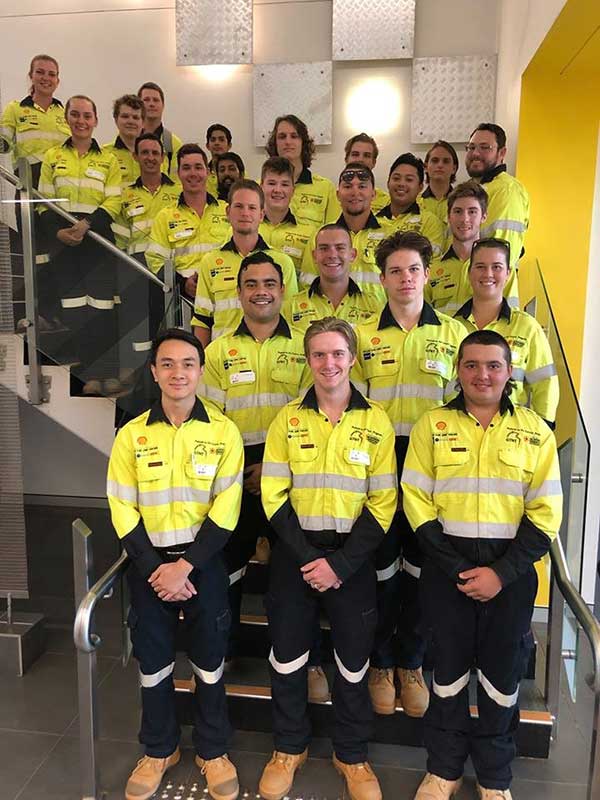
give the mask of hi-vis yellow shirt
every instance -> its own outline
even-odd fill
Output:
[[[506,586],[546,552],[559,529],[562,512],[562,494],[556,444],[553,433],[534,411],[504,401],[486,429],[466,410],[464,397],[460,394],[450,404],[423,414],[412,430],[402,476],[403,503],[404,511],[426,554],[456,580],[455,572],[471,566],[490,566]]]
[[[304,336],[303,331],[290,327],[281,316],[278,326],[270,338],[262,342],[255,340],[243,319],[235,331],[220,337],[209,344],[205,351],[206,359],[203,379],[199,387],[199,394],[214,402],[236,425],[240,431],[245,446],[265,443],[268,428],[280,408],[298,396],[311,382],[311,375],[306,363],[303,344]]]
[[[133,154],[127,147],[118,135],[115,141],[102,145],[102,149],[113,154],[119,164],[121,175],[121,185],[123,188],[132,184],[140,177],[140,167]]]
[[[215,408],[197,399],[190,417],[179,427],[173,426],[165,415],[160,402],[124,426],[117,435],[109,461],[107,491],[113,525],[128,552],[134,543],[144,549],[144,541],[152,548],[168,548],[188,545],[185,556],[194,566],[202,566],[213,546],[208,541],[222,539],[221,548],[237,524],[241,504],[243,469],[243,446],[239,432],[234,424]]]
[[[197,272],[202,256],[224,242],[231,234],[231,228],[227,220],[225,204],[218,201],[210,194],[206,194],[206,204],[201,218],[195,210],[186,205],[182,192],[175,206],[165,208],[157,214],[151,229],[149,246],[146,251],[146,261],[150,269],[156,274],[163,268],[165,261],[171,259],[178,274],[186,278]]]
[[[242,314],[237,289],[237,277],[243,257],[238,251],[232,238],[221,247],[206,254],[198,266],[198,281],[192,325],[211,329],[211,336],[213,340],[219,336],[236,328],[240,321]],[[269,248],[266,242],[259,236],[255,248],[252,252],[261,251],[271,256],[282,268],[286,299],[297,292],[296,274],[291,258],[282,252]]]
[[[523,311],[511,309],[505,299],[500,309],[497,319],[485,326],[485,330],[494,330],[506,339],[511,350],[513,390],[510,397],[513,403],[531,407],[537,414],[550,423],[555,422],[559,396],[559,382],[550,345],[543,330],[535,318]],[[454,317],[463,324],[468,333],[478,330],[472,312],[472,301],[467,301]]]
[[[306,330],[312,321],[330,316],[345,320],[353,326],[366,323],[379,315],[383,309],[384,304],[378,296],[368,291],[362,291],[350,277],[346,293],[336,308],[322,291],[319,277],[317,277],[308,289],[302,291],[285,301],[281,313],[290,323]]]
[[[155,218],[162,209],[176,206],[181,190],[180,185],[174,183],[165,174],[161,174],[161,182],[154,194],[142,183],[142,179],[138,178],[133,185],[127,187],[122,190],[122,205],[119,217],[111,227],[115,235],[116,244],[131,255],[145,252],[150,243],[150,232]]]
[[[466,335],[465,329],[459,322],[433,310],[428,304],[424,303],[419,323],[407,332],[395,321],[388,304],[378,319],[356,329],[358,340],[358,355],[355,370],[357,387],[365,390],[369,398],[378,401],[388,414],[397,436],[408,436],[414,424],[425,411],[440,405],[454,392],[454,380],[456,372],[456,360],[459,344]]]
[[[428,185],[417,199],[417,202],[421,209],[433,214],[441,221],[446,229],[448,222],[448,218],[447,195],[438,200]],[[450,186],[450,191],[453,189]]]
[[[266,515],[274,524],[279,536],[290,546],[301,563],[310,558],[312,548],[304,533],[334,531],[340,534],[350,534],[336,553],[326,557],[340,579],[344,580],[351,575],[390,527],[397,506],[397,473],[393,431],[386,414],[379,405],[367,400],[353,387],[349,405],[336,425],[332,425],[318,406],[315,390],[312,386],[303,398],[298,398],[282,408],[269,428],[263,462],[261,486],[261,496]],[[300,530],[288,530],[285,522],[278,523],[278,515],[289,502],[296,518],[290,522],[290,528],[299,524]]]
[[[30,164],[39,164],[48,150],[63,143],[71,134],[70,129],[65,120],[64,108],[59,100],[53,99],[48,109],[44,110],[34,102],[31,96],[27,96],[23,100],[10,102],[4,110],[0,119],[0,152],[12,152],[14,165],[18,158],[25,157]]]
[[[439,258],[444,251],[447,236],[445,224],[435,215],[428,211],[422,209],[416,201],[407,211],[396,216],[392,216],[391,205],[387,206],[377,214],[377,219],[387,230],[386,235],[388,236],[398,231],[414,231],[426,237],[432,245],[434,258]]]
[[[80,156],[69,137],[63,145],[52,148],[45,153],[40,176],[39,191],[48,198],[62,198],[67,201],[60,204],[61,209],[73,214],[90,214],[101,208],[114,220],[118,217],[121,206],[120,167],[113,155],[102,150],[93,138],[88,152]],[[48,210],[46,206],[39,204],[38,211],[41,215]]]
[[[488,203],[487,216],[481,231],[481,238],[489,237],[505,239],[510,242],[511,264],[513,268],[517,265],[522,253],[525,235],[529,225],[530,213],[530,199],[526,188],[517,179],[506,172],[506,164],[501,164],[489,173],[481,178],[481,183],[488,195]]]
[[[432,261],[428,283],[425,285],[424,295],[426,299],[436,310],[453,317],[459,309],[472,297],[473,293],[469,277],[469,267],[470,259],[463,260],[458,257],[451,246],[440,261]],[[520,304],[519,297],[517,269],[511,269],[503,293],[511,307],[518,308]]]
[[[319,227],[327,223],[334,222],[339,216],[341,209],[337,200],[335,188],[331,181],[305,168],[301,173],[295,185],[294,192],[290,205],[297,222]]]
[[[300,271],[303,255],[313,236],[315,229],[315,225],[298,222],[292,212],[288,210],[286,217],[278,224],[271,223],[266,216],[259,228],[259,233],[269,246],[286,254],[292,259],[297,272]]]
[[[375,196],[371,204],[371,210],[375,215],[390,203],[390,198],[388,192],[376,187],[375,190]]]
[[[378,245],[390,233],[371,212],[363,229],[356,232],[350,231],[342,214],[335,222],[347,228],[350,235],[352,246],[357,252],[356,259],[350,264],[350,276],[362,290],[369,291],[385,303],[386,295],[380,280],[381,273],[376,263],[375,252]],[[318,268],[311,254],[316,247],[316,231],[310,244],[306,249],[303,257],[300,275],[300,283],[302,287],[309,287],[319,273]]]

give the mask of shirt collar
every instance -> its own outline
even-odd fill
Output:
[[[308,184],[312,184],[313,180],[312,179],[312,173],[308,167],[304,167],[301,172],[296,183]]]
[[[444,261],[453,259],[460,260],[453,248],[453,246],[450,246],[448,250],[443,256],[441,260]]]
[[[269,246],[265,241],[259,233],[256,245],[251,252],[264,251],[269,250]],[[235,244],[233,237],[231,237],[220,249],[223,251],[230,251],[235,253],[239,255],[239,252]]]
[[[280,315],[278,323],[275,329],[269,338],[272,338],[278,335],[291,339],[292,337],[291,331],[289,326],[285,319]],[[233,334],[236,336],[241,336],[243,335],[248,336],[254,339],[254,335],[250,332],[244,317]]]
[[[288,208],[288,211],[283,220],[278,224],[289,223],[293,225],[297,225],[297,221],[295,217],[290,208]],[[272,225],[268,217],[265,212],[264,220],[268,223]]]
[[[374,215],[371,210],[367,221],[361,230],[372,229],[380,229],[381,226]],[[340,225],[350,232],[350,230],[348,226],[343,213],[342,213],[338,219],[336,224]]]
[[[148,426],[158,422],[163,422],[170,425],[171,423],[165,414],[160,400],[157,400],[151,408],[146,424]],[[201,400],[197,396],[194,405],[189,416],[185,421],[186,422],[192,419],[204,422],[209,423],[209,418],[205,408]]]
[[[377,217],[384,217],[392,220],[391,202],[378,212]],[[421,209],[416,200],[406,211],[402,212],[399,216],[406,214],[421,214]]]
[[[480,184],[484,184],[490,182],[501,173],[506,172],[507,168],[507,164],[501,164],[488,171],[484,172],[480,179]]]
[[[437,199],[433,193],[429,185],[428,185],[422,193],[420,197],[429,199],[430,198]],[[441,199],[446,199],[454,187],[450,183],[448,193]]]
[[[504,319],[510,323],[511,317],[511,309],[506,299],[503,296],[497,320]],[[463,304],[460,309],[456,312],[455,317],[460,316],[467,320],[472,313],[473,301],[472,297],[468,301]]]
[[[209,205],[218,204],[218,201],[210,193],[206,192],[206,204]],[[178,199],[178,205],[187,205],[184,198],[184,194],[182,191]]]
[[[421,327],[426,324],[441,325],[441,323],[433,308],[426,302],[424,302],[421,314],[417,326]],[[379,320],[378,331],[388,327],[395,327],[404,330],[395,319],[392,313],[388,303],[386,303]]]
[[[463,390],[461,390],[458,395],[445,405],[446,408],[463,411],[461,412],[468,414],[466,407]],[[500,414],[503,415],[508,411],[512,414],[514,413],[514,406],[509,397],[505,394],[503,394],[500,403]]]
[[[121,138],[119,134],[115,139],[114,146],[117,149],[123,149],[128,150],[127,146],[125,144]]]
[[[28,95],[18,104],[22,107],[35,107],[35,103],[32,96]],[[54,105],[57,106],[62,107],[62,103],[57,98],[52,98],[50,106]]]
[[[321,286],[320,277],[316,277],[312,282],[308,290],[308,296],[310,297],[314,294],[321,296],[323,296],[323,292]],[[347,291],[347,295],[351,297],[358,294],[362,294],[361,290],[351,277],[349,277],[349,282]]]
[[[361,409],[369,409],[370,405],[363,395],[356,388],[352,383],[350,383],[351,395],[346,411]],[[315,390],[314,385],[309,388],[300,404],[300,407],[312,409],[317,412],[319,411],[318,403]]]
[[[101,153],[101,149],[96,140],[92,138],[90,147],[88,152],[92,151],[97,153]],[[72,137],[68,137],[63,144],[62,147],[69,147],[74,149],[73,140],[72,142]]]
[[[166,174],[161,172],[161,176],[160,185],[174,185],[174,183]],[[138,188],[145,188],[141,176],[139,176],[136,181],[132,185],[133,187]]]
[[[164,132],[164,126],[162,122],[158,126],[153,133],[159,138],[162,140]]]

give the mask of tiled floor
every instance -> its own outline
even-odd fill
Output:
[[[76,656],[69,628],[51,628],[46,653],[22,679],[9,677],[0,683],[0,800],[29,800],[34,797],[49,800],[76,800],[81,797],[79,773],[79,752],[76,680]],[[138,711],[136,706],[137,680],[135,663],[123,669],[118,658],[119,646],[118,630],[109,627],[104,633],[103,645],[98,662],[100,719],[98,757],[102,788],[109,798],[121,798],[127,777],[141,751],[137,741]],[[580,701],[574,708],[563,695],[559,738],[553,747],[551,760],[518,759],[514,767],[513,794],[516,800],[585,800],[591,729],[591,694],[581,678],[579,682]],[[425,768],[425,752],[417,748],[375,745],[371,749],[371,761],[379,776],[384,798],[412,798]],[[347,797],[343,783],[330,763],[331,749],[327,739],[313,740],[308,763],[298,775],[291,797],[303,800],[336,800]],[[242,795],[255,798],[259,775],[271,748],[271,740],[268,734],[236,732],[230,754],[238,768]],[[182,741],[183,759],[168,775],[172,788],[165,792],[169,798],[203,797],[204,782],[194,764],[189,730],[185,729]],[[468,765],[464,786],[457,800],[473,800],[476,796],[472,771]],[[584,644],[580,674],[585,675],[587,654]],[[190,792],[197,781],[197,792]]]

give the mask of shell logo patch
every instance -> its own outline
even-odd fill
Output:
[[[216,265],[219,266],[223,264],[224,263],[222,258],[217,258],[215,262]]]
[[[296,427],[299,423],[299,419],[295,417],[291,417],[293,418],[290,418],[289,422],[291,426]]]
[[[441,431],[444,430],[447,426],[445,422],[441,421],[440,421],[436,423],[436,429]]]
[[[238,351],[235,349],[231,349],[228,351],[228,355],[232,357],[237,355]]]
[[[378,337],[373,337],[371,340],[371,344],[376,345],[378,345],[381,341],[382,340]]]
[[[139,445],[143,445],[147,444],[147,437],[143,436],[141,436],[137,438],[137,442]]]

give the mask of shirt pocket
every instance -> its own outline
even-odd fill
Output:
[[[513,448],[503,448],[498,451],[498,458],[500,462],[500,473],[502,478],[517,480],[523,482],[529,483],[535,469],[536,459],[535,455],[529,448],[521,447],[515,447]]]
[[[144,522],[152,527],[156,527],[158,521],[168,513],[167,507],[171,501],[171,491],[170,487],[171,465],[167,463],[159,463],[148,460],[138,460],[136,464],[136,473],[138,484],[138,502]]]
[[[466,478],[471,474],[470,463],[472,457],[471,452],[468,448],[459,445],[445,444],[434,446],[433,459],[436,482],[436,492],[442,492],[454,490],[451,484],[444,484],[444,481],[454,478]]]

